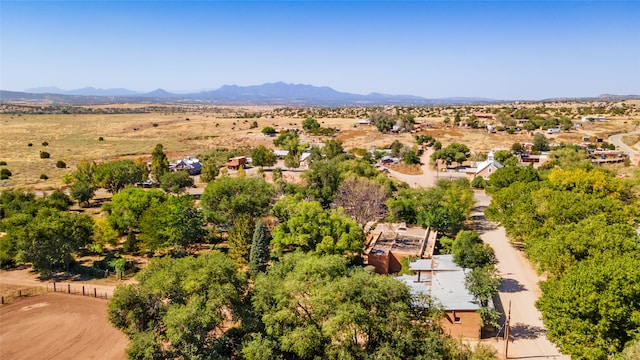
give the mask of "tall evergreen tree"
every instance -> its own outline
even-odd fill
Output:
[[[269,240],[265,233],[265,229],[261,220],[257,220],[252,240],[250,252],[249,271],[252,278],[256,276],[256,275],[265,271],[267,267],[267,263],[270,259],[269,244]]]
[[[159,182],[162,176],[169,171],[169,163],[167,158],[163,150],[163,144],[157,144],[154,149],[152,153],[151,172],[152,179],[157,182]]]

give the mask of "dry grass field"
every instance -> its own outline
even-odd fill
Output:
[[[151,152],[156,144],[162,143],[171,162],[187,155],[196,156],[216,147],[254,147],[262,144],[273,147],[271,138],[265,137],[260,131],[265,126],[272,126],[277,129],[300,127],[304,116],[285,116],[271,115],[253,118],[242,118],[243,114],[272,111],[269,107],[211,107],[194,107],[195,111],[185,111],[168,107],[153,113],[119,114],[0,114],[0,161],[5,161],[12,174],[11,179],[0,181],[0,189],[21,188],[39,191],[60,188],[63,175],[72,171],[77,163],[83,159],[101,161],[124,158],[149,160]],[[454,142],[462,142],[468,145],[474,153],[486,152],[493,149],[507,149],[515,142],[530,142],[533,137],[533,133],[520,133],[511,135],[504,133],[487,134],[484,130],[446,126],[443,122],[444,116],[416,117],[417,123],[432,124],[424,132],[435,137],[445,145]],[[413,144],[413,134],[380,134],[373,126],[357,125],[355,118],[325,117],[316,117],[323,127],[335,127],[340,129],[336,136],[343,141],[345,149],[381,147],[388,145],[397,139],[408,145]],[[553,142],[580,143],[583,134],[605,138],[611,133],[635,129],[638,118],[620,118],[610,118],[605,122],[585,123],[583,128],[566,133],[548,136]],[[303,140],[314,143],[322,142],[321,138],[303,136]],[[59,160],[65,161],[67,169],[58,169],[55,164]],[[40,159],[41,150],[50,153],[50,159]],[[127,104],[118,107],[133,109],[143,106]],[[253,121],[257,122],[258,128],[249,128]],[[39,179],[41,174],[48,175],[48,180]]]

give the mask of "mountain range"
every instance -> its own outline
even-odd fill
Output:
[[[319,106],[370,106],[393,105],[419,106],[434,105],[477,104],[499,103],[507,101],[477,97],[453,97],[433,99],[410,95],[394,95],[375,93],[363,95],[337,91],[329,87],[323,87],[301,84],[289,84],[281,82],[249,86],[225,85],[215,90],[186,93],[173,93],[160,89],[146,93],[142,93],[122,88],[100,89],[89,87],[72,90],[65,90],[54,87],[44,87],[29,89],[23,92],[8,91],[0,90],[0,101],[8,101],[34,103],[45,103],[61,105],[77,105],[123,103],[160,103],[242,105]],[[640,97],[636,95],[621,96],[617,95],[603,95],[593,98],[580,98],[579,100],[592,100],[596,101],[621,100]],[[559,99],[546,99],[541,101],[554,101]],[[562,100],[569,100],[572,98],[562,98]]]
[[[72,90],[65,90],[54,87],[44,87],[28,89],[24,92],[0,91],[0,101],[46,102],[56,104],[82,105],[87,104],[104,104],[116,102],[170,103],[195,103],[241,105],[284,105],[307,106],[365,106],[388,105],[425,105],[448,104],[477,103],[492,103],[498,100],[476,97],[463,97],[432,99],[410,95],[392,95],[377,93],[363,95],[337,91],[329,87],[323,87],[301,84],[289,84],[281,82],[249,86],[225,85],[215,90],[186,93],[174,93],[159,89],[146,93],[142,93],[122,88],[100,89],[89,87]]]

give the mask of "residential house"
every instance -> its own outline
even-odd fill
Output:
[[[244,156],[240,156],[236,157],[230,158],[224,166],[228,169],[234,170],[238,170],[242,165],[242,167],[246,166],[247,162],[247,158]]]
[[[169,171],[187,171],[191,175],[199,175],[202,170],[202,164],[199,159],[190,157],[186,157],[186,158],[178,161],[177,163],[169,165]]]
[[[437,232],[417,226],[408,226],[404,223],[384,223],[376,225],[378,226],[368,234],[366,240],[366,249],[364,255],[364,264],[374,266],[376,273],[382,274],[397,273],[402,269],[402,259],[407,257],[415,259],[431,258],[434,252],[437,235]]]
[[[415,272],[415,275],[404,275],[397,278],[402,281],[409,287],[417,303],[420,295],[429,295],[439,304],[443,307],[445,313],[440,320],[443,331],[453,337],[460,337],[468,339],[480,339],[481,335],[482,320],[479,312],[481,305],[465,287],[465,276],[471,270],[462,268],[453,262],[453,255],[433,255],[431,259],[413,260],[409,265],[411,270]]]

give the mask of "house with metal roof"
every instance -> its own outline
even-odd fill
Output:
[[[482,320],[479,312],[481,305],[466,288],[465,283],[466,274],[471,270],[462,268],[453,262],[453,255],[434,255],[429,259],[421,259],[410,262],[409,267],[416,275],[404,275],[397,278],[408,286],[413,296],[429,295],[443,308],[445,313],[440,322],[444,331],[454,337],[460,337],[472,339],[480,339]]]

